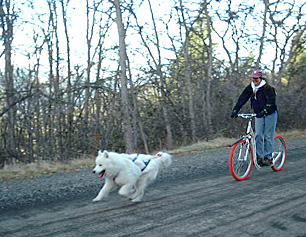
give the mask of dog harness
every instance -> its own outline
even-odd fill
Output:
[[[147,161],[143,161],[144,165],[145,165],[141,170],[142,173],[146,168],[150,162],[151,160],[151,159]],[[137,156],[131,161],[134,162],[137,160],[138,156]]]

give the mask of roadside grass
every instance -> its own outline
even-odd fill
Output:
[[[87,157],[76,159],[72,159],[68,161],[64,162],[39,161],[32,163],[28,164],[24,164],[18,163],[11,165],[5,165],[0,171],[0,180],[5,180],[23,178],[33,178],[42,175],[52,174],[60,172],[75,171],[94,167],[94,156],[85,156]],[[180,147],[174,150],[165,151],[174,155],[180,154],[184,154],[214,149],[221,148],[233,143],[238,138],[216,138],[212,140],[205,142],[198,142],[189,146]],[[300,131],[294,130],[296,131],[280,132],[275,134],[283,136],[285,139],[289,139],[301,137],[306,137],[306,130]]]
[[[16,179],[21,178],[33,178],[41,175],[45,175],[52,174],[60,172],[75,171],[93,167],[94,165],[94,155],[90,158],[86,158],[74,159],[64,162],[38,161],[33,163],[27,164],[18,163],[10,165],[5,165],[0,171],[0,180]]]
[[[166,151],[169,153],[174,155],[179,154],[183,154],[187,153],[196,152],[213,149],[226,147],[228,145],[232,144],[238,138],[215,138],[215,139],[208,141],[200,141],[194,144],[187,146],[182,147],[172,150]]]
[[[284,137],[286,139],[290,139],[302,137],[306,137],[306,130],[292,130],[294,131],[289,131],[277,133],[276,131],[276,135],[280,135]]]

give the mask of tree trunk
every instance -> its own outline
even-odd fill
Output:
[[[260,69],[261,58],[262,56],[265,40],[264,41],[265,37],[267,21],[268,2],[268,0],[264,0],[264,3],[265,7],[263,19],[262,34],[260,39],[260,43],[258,57],[256,63],[256,69]]]
[[[205,0],[204,3],[204,12],[206,20],[207,36],[209,42],[208,45],[208,56],[207,77],[207,83],[205,100],[204,102],[206,106],[206,116],[208,128],[207,128],[209,135],[208,133],[208,138],[213,135],[212,119],[213,113],[211,103],[211,91],[212,77],[213,57],[213,47],[212,38],[211,31],[212,33],[211,19],[207,8],[208,6],[207,0]]]
[[[126,150],[127,153],[130,153],[134,151],[133,142],[133,135],[131,123],[130,118],[129,103],[127,83],[127,67],[126,62],[127,64],[127,59],[125,39],[125,31],[122,19],[122,16],[120,4],[119,0],[114,0],[114,4],[116,9],[116,21],[118,30],[119,40],[119,49],[120,63],[121,73],[120,77],[121,85],[121,99],[123,119],[124,138],[125,142]]]
[[[67,20],[67,9],[69,1],[69,0],[66,2],[66,6],[65,8],[64,1],[65,0],[61,0],[62,12],[65,34],[66,38],[67,56],[67,102],[66,106],[67,114],[67,124],[65,140],[65,152],[66,156],[70,157],[69,153],[71,152],[72,142],[72,134],[73,118],[74,106],[73,108],[72,88],[72,82],[71,84],[72,76],[71,68],[70,49],[70,43],[68,31]]]
[[[180,0],[180,7],[181,15],[183,20],[183,24],[185,29],[185,41],[183,46],[184,54],[184,74],[186,82],[187,89],[188,95],[188,106],[189,112],[190,126],[192,138],[192,142],[195,143],[197,139],[196,136],[196,124],[195,120],[194,103],[193,89],[191,77],[191,72],[189,56],[189,38],[190,28],[192,27],[188,27],[187,24],[184,13],[184,8],[182,4],[182,0]]]
[[[189,38],[188,33],[186,33],[185,44],[183,47],[184,47],[184,63],[185,61],[184,68],[184,74],[186,82],[187,89],[188,95],[188,103],[189,115],[191,132],[192,138],[192,142],[195,143],[197,139],[196,138],[196,128],[195,119],[194,104],[193,91],[192,86],[191,73],[189,57],[189,51],[188,53],[189,45]],[[187,27],[186,30],[188,30]]]
[[[8,136],[7,149],[9,155],[18,159],[17,151],[15,141],[15,118],[16,110],[12,107],[15,101],[13,70],[12,59],[11,60],[12,54],[13,28],[15,17],[14,12],[11,12],[11,2],[8,0],[4,2],[1,0],[1,16],[2,36],[4,43],[5,67],[4,77],[6,98],[6,102],[8,110],[7,115],[7,125],[8,123],[7,132]]]
[[[62,124],[63,118],[63,106],[62,95],[60,85],[60,48],[58,24],[58,19],[56,2],[53,2],[53,13],[52,26],[54,34],[55,40],[55,50],[56,48],[55,55],[56,53],[55,62],[56,66],[55,67],[55,75],[53,83],[54,87],[54,94],[56,103],[54,105],[55,110],[54,112],[56,117],[55,124],[56,133],[55,137],[56,145],[56,150],[57,148],[59,152],[57,155],[57,159],[64,160],[66,159],[65,154],[65,148],[63,142],[63,122]]]

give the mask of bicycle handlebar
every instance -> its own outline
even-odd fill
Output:
[[[250,119],[257,116],[255,115],[257,114],[251,113],[253,114],[237,114],[238,117],[241,117],[245,119]]]

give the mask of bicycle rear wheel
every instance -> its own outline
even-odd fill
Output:
[[[271,168],[275,171],[281,171],[284,166],[287,154],[286,144],[284,138],[280,136],[275,136],[274,138],[273,157],[273,161],[274,165]]]
[[[231,173],[231,174],[236,180],[241,181],[246,179],[249,175],[252,169],[253,163],[253,154],[252,147],[245,140],[241,140],[232,146],[229,157],[229,169]]]

